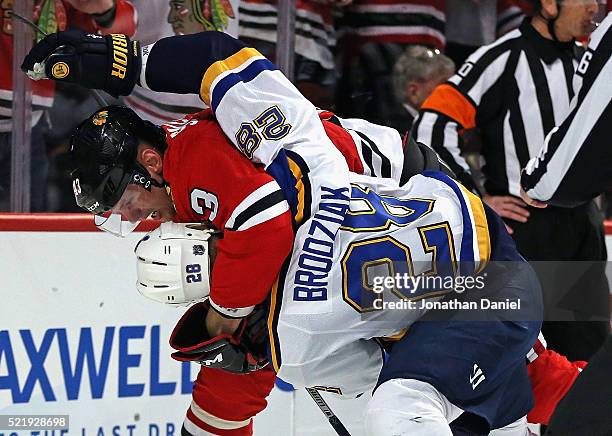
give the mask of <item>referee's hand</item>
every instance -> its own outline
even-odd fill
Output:
[[[503,218],[511,219],[523,223],[527,222],[530,214],[527,208],[527,204],[520,199],[516,197],[508,195],[506,196],[497,196],[485,195],[482,200],[499,215]],[[507,231],[512,234],[513,230],[506,224]]]

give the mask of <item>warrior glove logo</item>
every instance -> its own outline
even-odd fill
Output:
[[[113,50],[113,61],[111,75],[119,78],[120,79],[124,79],[126,74],[128,63],[128,44],[126,36],[122,34],[111,34]]]

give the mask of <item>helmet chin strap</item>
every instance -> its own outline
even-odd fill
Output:
[[[164,188],[167,185],[162,181],[161,183],[152,178],[146,168],[138,162],[135,163],[135,171],[133,172],[132,179],[130,182],[131,184],[135,184],[142,187],[150,192],[152,187]]]
[[[556,42],[560,42],[557,36],[555,28],[555,22],[559,17],[561,12],[562,4],[563,0],[556,0],[557,9],[557,13],[554,17],[550,18],[545,17],[542,11],[542,7],[538,8],[536,13],[539,18],[546,22],[548,31],[552,39]]]
[[[548,31],[552,38],[554,42],[559,42],[558,38],[556,34],[555,25],[555,23],[558,17],[559,17],[561,5],[559,1],[557,3],[557,13],[555,17],[551,18],[546,18],[543,14],[541,8],[537,13],[538,17],[544,21],[546,22]]]
[[[555,27],[555,22],[558,16],[558,13],[557,16],[554,18],[550,20],[548,20],[547,24],[548,30],[552,38],[555,42],[559,42],[559,41],[556,34]]]

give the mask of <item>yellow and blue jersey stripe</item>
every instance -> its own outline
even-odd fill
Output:
[[[275,179],[281,188],[286,200],[289,204],[290,209],[296,229],[311,217],[311,205],[312,201],[311,186],[309,176],[310,171],[307,164],[297,153],[287,150],[280,150],[272,163],[268,167],[266,171]]]
[[[215,112],[224,95],[235,85],[242,82],[250,82],[260,74],[265,71],[273,71],[279,69],[254,48],[244,47],[233,54],[221,60],[216,61],[207,68],[202,78],[200,89],[200,98]]]
[[[482,271],[490,259],[491,253],[491,243],[487,219],[482,201],[475,195],[445,174],[437,171],[426,171],[421,174],[426,177],[432,178],[444,183],[455,193],[461,206],[461,210],[463,222],[463,234],[460,249],[460,265],[462,270],[461,274],[468,274]]]
[[[289,265],[289,259],[287,259],[283,265],[276,281],[273,286],[268,300],[269,304],[269,310],[267,323],[269,340],[269,360],[274,370],[277,374],[282,364],[280,339],[278,333],[278,326],[283,298],[283,288],[284,290],[286,276]]]

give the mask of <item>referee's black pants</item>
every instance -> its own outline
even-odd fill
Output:
[[[610,331],[610,294],[605,272],[607,258],[603,225],[603,216],[594,202],[574,208],[559,208],[550,206],[544,209],[529,208],[530,216],[525,224],[507,220],[514,231],[513,236],[519,251],[534,267],[538,273],[544,294],[545,320],[542,329],[549,348],[565,355],[571,360],[589,360],[604,342]]]

